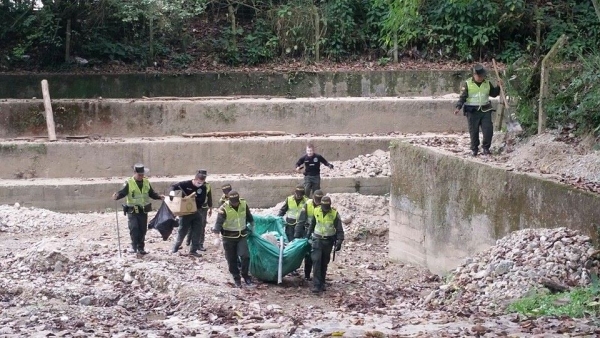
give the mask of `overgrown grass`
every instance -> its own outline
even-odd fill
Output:
[[[574,318],[593,317],[600,317],[600,284],[596,275],[591,285],[587,287],[579,288],[575,288],[570,291],[565,293],[551,294],[536,293],[532,295],[516,301],[508,306],[507,312],[515,312],[529,316],[566,316]]]

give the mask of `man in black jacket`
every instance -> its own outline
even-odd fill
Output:
[[[200,242],[202,227],[202,220],[201,209],[206,200],[207,192],[207,188],[205,184],[202,184],[205,177],[202,172],[198,172],[193,179],[176,183],[171,186],[171,195],[175,195],[173,192],[178,190],[182,191],[183,196],[187,196],[195,192],[195,201],[198,210],[192,214],[188,215],[180,216],[180,222],[177,237],[171,252],[176,253],[179,249],[189,231],[191,239],[190,254],[199,258],[202,255],[197,252],[200,248]]]
[[[310,197],[313,192],[320,189],[320,167],[322,163],[331,169],[335,167],[327,161],[324,157],[314,152],[314,145],[308,142],[306,149],[306,154],[299,159],[296,164],[296,171],[299,172],[304,168],[304,180],[305,196]]]

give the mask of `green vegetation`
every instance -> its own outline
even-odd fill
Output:
[[[148,0],[132,1],[110,0],[42,0],[43,7],[36,7],[36,0],[1,0],[0,5],[0,39],[4,66],[56,68],[68,68],[74,56],[86,58],[93,64],[112,61],[151,66],[156,62],[173,69],[184,68],[200,57],[236,65],[251,65],[283,58],[303,58],[308,61],[313,60],[318,46],[322,57],[332,60],[364,58],[386,64],[392,54],[392,48],[397,44],[399,56],[433,60],[458,59],[466,61],[488,60],[492,57],[510,63],[522,57],[536,58],[544,54],[563,33],[571,39],[565,54],[572,59],[596,49],[600,42],[600,25],[592,1],[570,0],[547,1],[503,0],[480,1],[474,0],[374,0],[335,0],[315,2],[306,0],[238,0]]]
[[[517,312],[527,316],[567,316],[576,318],[589,317],[599,318],[600,314],[600,284],[596,275],[591,285],[584,288],[576,288],[566,293],[550,294],[537,292],[529,296],[519,300],[509,305],[506,311],[513,312]]]
[[[247,66],[276,61],[303,61],[309,64],[317,60],[342,61],[366,60],[382,66],[392,63],[396,58],[433,61],[458,60],[471,63],[496,59],[510,65],[520,76],[520,87],[509,88],[512,95],[519,98],[518,116],[529,132],[535,130],[539,85],[539,61],[562,34],[568,37],[568,44],[559,51],[558,60],[584,65],[562,81],[553,82],[547,109],[549,127],[572,125],[584,132],[600,130],[598,66],[600,62],[600,8],[594,9],[595,0],[560,0],[554,1],[530,0],[372,0],[332,0],[315,2],[307,0],[145,0],[133,1],[111,0],[0,0],[0,69],[7,71],[15,69],[54,71],[72,70],[81,66],[74,57],[81,57],[89,61],[86,67],[105,64],[126,65],[141,70],[152,66],[175,71],[194,66],[219,63],[236,66]]]

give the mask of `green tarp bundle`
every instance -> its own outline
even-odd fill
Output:
[[[279,255],[279,247],[260,236],[266,233],[271,232],[276,233],[277,240],[282,235],[286,244],[287,240],[285,233],[284,222],[282,217],[253,215],[254,221],[254,228],[248,239],[248,244],[250,255],[250,271],[251,275],[261,280],[266,281],[277,282]],[[284,246],[282,270],[282,275],[284,276],[298,269],[301,265],[305,255],[309,253],[310,249],[310,245],[307,239],[297,239]]]

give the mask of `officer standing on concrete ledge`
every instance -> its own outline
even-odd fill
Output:
[[[483,135],[482,150],[484,155],[491,155],[490,149],[493,133],[492,113],[493,109],[489,97],[497,97],[500,93],[500,87],[492,84],[486,77],[487,72],[482,65],[478,64],[473,67],[472,77],[467,80],[463,83],[459,100],[456,104],[456,108],[454,112],[456,116],[462,107],[464,114],[467,118],[470,137],[470,148],[473,156],[477,156],[479,151],[479,129],[481,128]]]
[[[128,216],[128,224],[131,240],[132,253],[138,253],[142,255],[148,254],[145,250],[145,237],[147,230],[148,217],[147,213],[151,210],[150,198],[157,200],[164,199],[164,196],[156,193],[152,188],[148,180],[145,176],[150,170],[142,164],[134,164],[134,175],[125,182],[121,190],[111,195],[115,201],[127,196],[126,203],[123,207]]]
[[[249,274],[249,265],[250,259],[247,241],[247,237],[250,231],[254,226],[254,220],[249,207],[244,199],[240,199],[239,194],[235,191],[230,191],[228,195],[230,199],[219,208],[216,223],[213,229],[213,233],[220,233],[223,240],[223,246],[229,270],[233,277],[234,281],[236,287],[242,287],[241,278],[242,276],[247,286],[253,285],[252,280]],[[241,261],[241,277],[238,264],[238,256]],[[250,223],[250,229],[246,225]]]
[[[331,207],[331,198],[325,195],[321,200],[321,205],[314,209],[315,224],[309,227],[309,234],[312,239],[312,244],[311,257],[313,264],[313,286],[311,290],[314,293],[320,293],[325,291],[325,282],[327,270],[332,250],[335,246],[335,251],[341,250],[342,243],[344,239],[344,231],[342,225],[341,218],[337,210]]]
[[[207,192],[207,188],[204,182],[205,176],[199,171],[192,180],[189,180],[176,183],[171,186],[171,194],[175,191],[181,190],[184,196],[188,196],[196,192],[195,200],[197,211],[188,215],[180,216],[178,233],[172,251],[173,253],[177,253],[184,239],[187,235],[191,242],[189,254],[193,256],[200,257],[201,255],[197,252],[201,247],[200,241],[203,236],[202,217],[201,208],[206,198]]]

